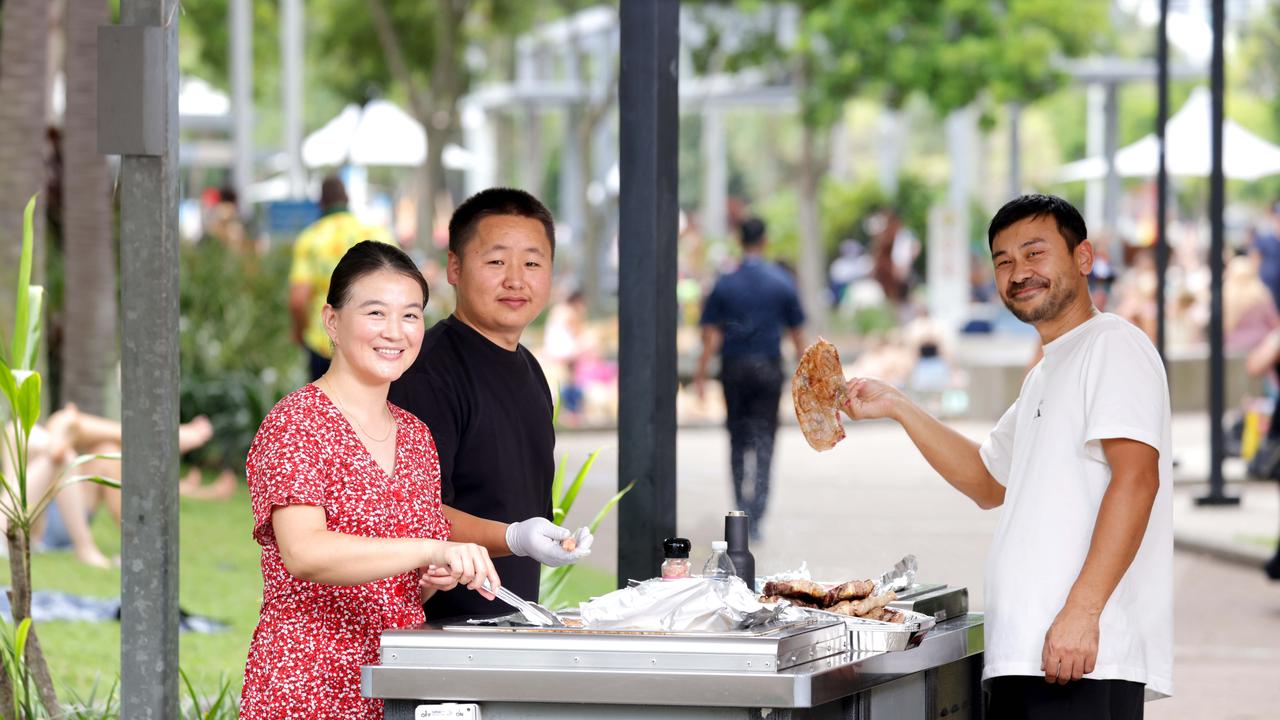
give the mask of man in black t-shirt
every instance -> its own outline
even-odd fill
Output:
[[[431,432],[439,454],[444,512],[452,524],[452,540],[480,543],[489,550],[503,585],[530,601],[538,598],[539,563],[554,566],[573,562],[588,554],[592,538],[584,527],[575,534],[577,548],[569,552],[560,543],[572,534],[551,522],[551,483],[555,472],[552,395],[539,363],[519,341],[524,330],[545,308],[550,294],[555,229],[550,213],[537,199],[519,189],[493,188],[472,196],[456,210],[449,224],[448,282],[456,288],[456,312],[427,331],[415,364],[391,386],[390,401],[422,418]],[[509,607],[470,591],[437,592],[425,606],[429,621],[470,616],[507,614]]]

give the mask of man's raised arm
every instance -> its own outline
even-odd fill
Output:
[[[895,388],[878,380],[866,378],[854,378],[847,383],[848,399],[844,409],[855,420],[887,418],[899,423],[927,461],[945,480],[984,509],[996,508],[1004,502],[1005,489],[988,471],[979,453],[979,444],[942,423],[920,407]]]

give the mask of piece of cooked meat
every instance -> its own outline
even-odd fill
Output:
[[[905,623],[906,617],[904,613],[895,609],[887,607],[883,607],[877,611],[878,615],[877,619],[886,622],[901,624]]]
[[[840,415],[847,393],[844,376],[837,349],[833,344],[820,337],[815,343],[805,350],[793,377],[791,390],[796,415],[805,438],[815,450],[824,451],[832,448],[845,437]]]
[[[842,601],[861,599],[866,597],[874,591],[874,583],[870,580],[851,580],[832,589],[828,592],[824,601],[824,606],[830,606]]]
[[[788,597],[777,595],[762,595],[757,599],[764,604],[774,604],[784,601],[794,606],[806,608],[820,608],[821,606],[816,603],[797,597]]]
[[[779,596],[791,599],[797,598],[820,605],[826,596],[827,591],[821,584],[808,580],[791,580],[787,581],[772,581],[765,584],[764,594],[768,596]]]
[[[877,620],[879,615],[878,611],[890,602],[896,599],[896,595],[892,590],[878,595],[868,597],[858,600],[852,600],[840,602],[826,609],[833,612],[861,617],[870,617]],[[876,613],[873,617],[872,613]]]

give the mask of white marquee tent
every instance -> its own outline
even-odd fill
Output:
[[[1212,154],[1210,130],[1211,122],[1211,97],[1208,90],[1202,87],[1195,90],[1180,110],[1170,117],[1166,125],[1166,167],[1170,176],[1193,177],[1207,177],[1211,170]],[[1280,147],[1257,136],[1227,118],[1223,126],[1223,171],[1226,178],[1252,180],[1280,173]],[[1115,166],[1120,177],[1155,177],[1158,167],[1158,140],[1154,133],[1116,151]],[[1105,157],[1093,157],[1067,164],[1059,168],[1057,179],[1064,182],[1102,178],[1108,173]]]
[[[427,143],[425,129],[415,118],[390,101],[378,99],[361,106],[354,104],[347,105],[339,114],[319,129],[305,138],[302,147],[303,162],[308,167],[338,167],[342,165],[412,167],[421,165],[426,159]],[[464,149],[453,144],[445,146],[444,165],[452,169],[464,169],[470,163],[470,154]]]

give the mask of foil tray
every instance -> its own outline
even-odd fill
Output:
[[[906,617],[905,623],[891,623],[849,616],[817,609],[805,608],[804,612],[812,616],[827,619],[838,619],[844,622],[849,631],[851,652],[889,652],[906,650],[917,646],[937,623],[936,619],[928,615],[904,609],[900,610]]]

